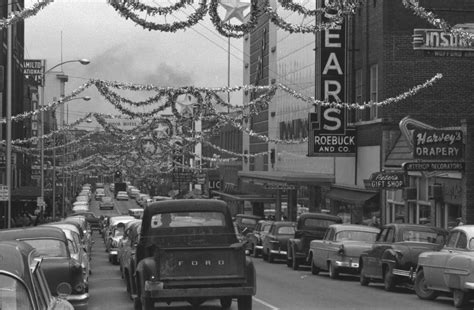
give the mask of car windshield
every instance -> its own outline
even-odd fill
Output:
[[[33,309],[29,296],[25,287],[22,283],[13,277],[2,274],[0,274],[0,309],[5,309],[28,310]]]
[[[346,231],[341,231],[336,234],[336,241],[352,240],[353,241],[371,242],[375,242],[377,236],[377,232],[360,231],[356,231],[344,230]]]
[[[165,213],[155,214],[151,219],[151,227],[154,228],[179,227],[187,227],[210,226],[226,226],[224,213],[218,212],[174,212],[172,213]]]
[[[51,239],[30,239],[28,240],[22,240],[29,244],[36,249],[41,256],[48,257],[67,257],[67,251],[65,243],[59,240]]]
[[[411,230],[407,230],[403,232],[403,241],[432,243],[443,244],[445,240],[445,236],[434,231],[423,231]]]
[[[295,232],[295,228],[292,226],[283,226],[278,228],[278,234],[283,235],[293,235]]]

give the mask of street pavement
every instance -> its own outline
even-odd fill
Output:
[[[409,288],[398,288],[393,292],[385,292],[382,284],[371,284],[367,287],[362,287],[359,283],[357,276],[344,275],[338,280],[332,280],[323,271],[319,276],[312,275],[308,267],[298,271],[288,268],[283,260],[277,261],[272,264],[259,258],[253,259],[257,270],[257,294],[254,298],[253,305],[253,310],[306,310],[329,309],[346,310],[387,309],[422,310],[453,309],[452,298],[440,297],[434,301],[422,301]],[[90,295],[89,310],[112,310],[133,309],[133,303],[127,296],[125,284],[121,278],[119,267],[108,262],[108,255],[101,237],[96,231],[93,236],[95,242],[92,259],[92,274],[90,278]],[[127,209],[138,207],[134,200],[115,202],[116,206],[113,211],[98,211],[97,202],[92,203],[92,210],[96,215],[105,214],[127,214]],[[188,310],[193,309],[188,303],[172,303],[171,305],[159,304],[159,309]],[[205,310],[213,310],[220,309],[218,301],[208,301],[198,309]],[[234,300],[231,310],[237,310],[237,305]],[[471,304],[468,309],[473,309]]]

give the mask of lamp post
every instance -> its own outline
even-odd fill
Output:
[[[44,201],[44,141],[43,137],[44,133],[44,113],[41,109],[40,115],[40,161],[41,171],[40,178],[41,196]],[[90,61],[86,59],[78,59],[74,60],[70,60],[59,63],[49,69],[43,73],[42,79],[41,90],[41,105],[40,103],[41,108],[44,106],[45,92],[45,76],[49,73],[54,69],[67,63],[78,62],[83,65],[86,65],[90,63]],[[53,221],[55,218],[55,209],[53,206]],[[53,195],[53,205],[55,205],[55,198]],[[46,67],[46,60],[44,63]]]
[[[66,187],[68,183],[67,177],[66,175],[64,166],[65,166],[67,159],[67,136],[65,133],[64,138],[63,157],[62,164],[63,162],[62,173],[62,211],[61,215],[63,219],[65,216],[65,211],[66,205],[65,201],[66,197]],[[73,98],[65,102],[64,103],[74,100],[78,100],[81,99],[85,101],[90,101],[92,97],[86,96],[83,97]],[[66,105],[67,110],[66,117],[66,121],[65,126],[69,125],[68,124],[68,106],[70,105]]]

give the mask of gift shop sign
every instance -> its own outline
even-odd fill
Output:
[[[461,130],[426,129],[415,129],[413,135],[413,154],[415,159],[426,159],[430,160],[435,159],[439,160],[454,159],[463,159],[463,135]]]
[[[308,143],[308,156],[340,156],[355,155],[356,151],[356,133],[355,128],[347,128],[347,124],[346,109],[340,107],[324,106],[320,106],[317,113],[310,113],[309,118],[309,123],[310,129]],[[326,29],[321,32],[321,51],[320,55],[321,81],[320,87],[321,91],[321,99],[326,102],[335,103],[339,103],[344,101],[345,88],[344,82],[345,60],[345,28],[343,23],[331,29]],[[329,9],[322,17],[323,22],[329,21],[331,13]],[[326,0],[323,2],[325,6],[330,0]]]
[[[371,188],[378,189],[389,189],[396,190],[405,187],[405,173],[397,172],[377,172],[372,174],[369,180],[369,184]]]

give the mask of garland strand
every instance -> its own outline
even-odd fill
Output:
[[[14,24],[27,18],[35,15],[42,9],[54,1],[55,0],[43,0],[36,3],[30,8],[24,9],[21,11],[14,11],[12,12],[10,17],[0,19],[0,28],[3,29],[7,28],[9,26]]]

